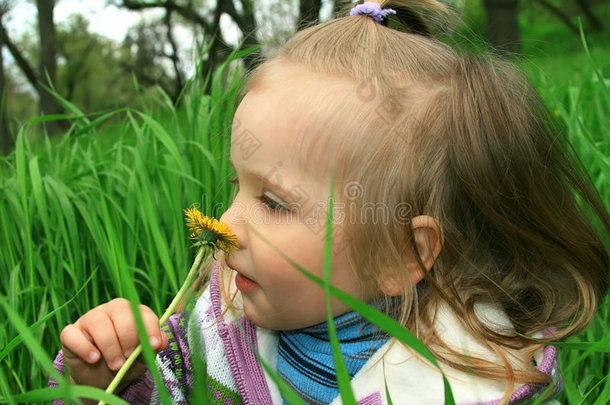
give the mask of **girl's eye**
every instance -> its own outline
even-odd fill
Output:
[[[274,211],[281,211],[288,210],[285,204],[280,201],[279,198],[272,193],[265,191],[262,196],[258,197],[258,199],[270,209]]]

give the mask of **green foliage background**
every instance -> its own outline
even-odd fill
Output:
[[[179,286],[190,265],[194,252],[189,250],[182,210],[194,203],[207,213],[218,216],[226,208],[232,192],[225,180],[230,174],[228,147],[230,128],[241,80],[237,73],[225,66],[214,77],[211,95],[203,95],[198,89],[205,87],[197,78],[183,93],[183,106],[177,109],[163,92],[156,93],[154,106],[144,102],[140,109],[120,109],[104,114],[84,116],[76,106],[64,103],[71,116],[71,129],[60,139],[30,140],[30,136],[47,118],[34,119],[20,131],[15,152],[0,161],[0,275],[3,282],[0,289],[0,403],[46,402],[51,396],[44,388],[52,369],[49,363],[59,348],[59,334],[62,328],[92,307],[117,296],[128,296],[131,286],[136,286],[139,300],[161,313]],[[565,124],[569,137],[605,201],[610,207],[610,138],[607,133],[610,117],[610,41],[602,36],[588,36],[592,51],[590,57],[572,34],[559,32],[559,45],[537,42],[526,43],[526,50],[543,54],[519,62],[555,113]],[[564,403],[604,404],[610,402],[610,301],[607,296],[594,322],[588,330],[561,350],[560,360],[565,380]],[[531,27],[532,37],[545,38],[545,27]],[[101,398],[96,390],[88,394]]]

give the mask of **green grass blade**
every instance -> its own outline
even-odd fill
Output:
[[[72,138],[76,138],[91,131],[92,129],[96,128],[105,121],[114,116],[122,112],[127,111],[126,107],[120,109],[114,110],[104,114],[87,124],[83,126],[76,132],[72,136]],[[72,115],[70,118],[74,118]]]
[[[324,264],[324,288],[326,297],[326,306],[327,322],[333,358],[335,366],[336,377],[341,398],[344,404],[356,405],[357,403],[350,384],[350,378],[343,357],[339,343],[333,317],[331,305],[331,273],[332,241],[333,217],[334,202],[333,195],[335,179],[334,173],[331,179],[331,186],[328,204],[327,219],[325,231]]]
[[[389,390],[387,383],[387,380],[385,372],[385,359],[383,359],[383,363],[384,383],[384,387],[386,396],[386,400],[388,405],[393,405],[393,403]]]
[[[173,159],[173,162],[180,171],[185,171],[184,160],[181,156],[174,140],[167,132],[159,122],[150,116],[142,113],[137,113],[148,126],[159,141],[166,147]]]
[[[610,336],[600,341],[574,342],[569,341],[567,342],[556,342],[548,341],[541,339],[537,339],[518,334],[519,335],[528,338],[533,341],[570,350],[584,350],[588,353],[610,353]]]
[[[193,384],[191,388],[191,392],[187,400],[189,403],[205,405],[209,404],[207,364],[205,360],[205,349],[202,344],[201,330],[198,327],[188,328],[194,331],[194,336],[188,340],[194,344],[190,347],[191,353],[191,362],[193,370]]]
[[[2,367],[0,367],[0,403],[5,403],[13,405],[18,403],[14,399],[10,391],[10,388],[7,377],[5,375]]]
[[[277,385],[280,391],[282,396],[288,404],[293,405],[304,405],[306,404],[300,396],[285,383],[278,373],[274,370],[256,353],[261,365],[265,371]]]
[[[95,274],[94,271],[86,281],[80,288],[75,295],[63,304],[52,311],[27,328],[32,332],[45,323],[57,313],[61,310],[68,305],[79,296],[82,291],[88,284]],[[18,335],[13,338],[0,352],[0,362],[11,352],[17,348],[23,341],[23,335]]]
[[[330,286],[330,294],[358,313],[370,322],[386,332],[418,353],[441,371],[444,385],[445,405],[455,405],[455,401],[448,381],[434,356],[424,344],[414,335],[407,329],[393,319],[364,302],[333,286]],[[275,251],[279,255],[313,282],[324,288],[324,281],[288,257],[281,251],[274,246],[259,232],[254,227],[248,227],[252,232]]]
[[[304,405],[306,404],[302,398],[282,379],[278,372],[273,369],[262,357],[259,352],[257,347],[255,347],[253,343],[246,339],[246,341],[254,354],[260,363],[263,369],[276,384],[284,400],[291,405]],[[241,324],[237,321],[236,325],[243,337],[246,333]],[[231,311],[234,317],[238,316],[233,309]]]
[[[25,344],[38,360],[46,373],[56,379],[56,381],[66,381],[57,371],[53,366],[53,362],[47,353],[46,349],[43,348],[34,336],[30,329],[15,311],[7,302],[4,296],[0,296],[0,305],[4,310],[8,318],[15,327],[21,336]],[[18,401],[17,397],[14,398]]]
[[[160,371],[156,366],[156,354],[148,342],[148,337],[139,308],[140,300],[132,278],[128,275],[121,272],[123,282],[125,286],[125,292],[131,304],[132,310],[137,328],[139,339],[142,349],[142,354],[151,373],[162,403],[168,405],[172,404],[167,388],[164,383]]]
[[[111,405],[129,405],[126,401],[116,396],[108,394],[101,389],[88,386],[81,386],[77,385],[71,386],[67,383],[55,388],[43,388],[30,391],[14,396],[14,399],[20,403],[32,403],[43,402],[47,403],[53,400],[60,399],[70,399],[75,400],[78,398],[88,398],[98,400],[102,400]],[[0,398],[0,403],[4,402]]]
[[[604,91],[606,98],[610,98],[610,93],[606,84],[605,79],[602,74],[602,73],[595,65],[589,49],[588,43],[585,35],[581,18],[578,19],[579,33],[582,45],[589,62],[590,66],[592,66],[595,74],[600,84],[600,88]]]

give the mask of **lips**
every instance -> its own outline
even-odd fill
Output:
[[[237,273],[235,279],[236,286],[244,295],[255,290],[259,287],[258,283],[242,274],[227,262],[226,261],[226,265],[231,269]]]
[[[257,289],[259,286],[256,282],[246,277],[239,273],[236,275],[235,282],[237,287],[242,293],[246,294],[251,292]]]

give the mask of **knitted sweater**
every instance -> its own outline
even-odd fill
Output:
[[[283,400],[277,384],[264,370],[256,353],[272,370],[276,370],[278,358],[278,333],[254,326],[240,311],[227,311],[220,292],[219,271],[215,267],[209,286],[197,301],[187,322],[182,314],[173,314],[164,327],[170,339],[169,346],[157,355],[156,363],[161,372],[165,386],[175,404],[187,404],[191,388],[197,383],[194,372],[194,361],[206,365],[206,384],[210,403],[227,405],[240,404],[282,404]],[[424,358],[395,342],[389,341],[374,354],[353,378],[351,384],[359,405],[387,405],[386,386],[393,404],[442,404],[444,399],[442,374]],[[456,404],[499,404],[506,386],[501,382],[486,379],[441,365],[452,389]],[[496,359],[495,354],[488,352],[469,337],[450,313],[439,313],[437,318],[446,332],[440,334],[456,347],[461,347],[466,353],[482,355],[491,360]],[[158,391],[148,371],[123,391],[120,396],[131,404],[160,403]],[[561,388],[561,378],[558,371],[556,347],[546,346],[535,356],[536,368],[551,377],[555,383],[555,392]],[[510,403],[522,403],[539,395],[547,386],[525,384],[518,387],[511,396]],[[55,367],[63,373],[63,357],[60,351],[55,361]],[[336,398],[331,404],[342,404],[340,398]],[[491,310],[487,317],[498,316]],[[57,385],[50,379],[50,386]],[[556,403],[551,400],[543,403]]]

